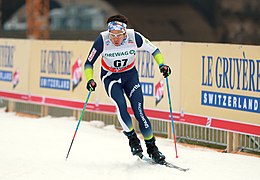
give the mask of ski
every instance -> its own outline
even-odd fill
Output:
[[[165,161],[163,165],[167,166],[166,167],[178,169],[179,170],[185,172],[189,170],[189,168],[183,168],[173,164],[169,162]]]
[[[139,159],[150,164],[156,165],[154,164],[162,165],[169,168],[172,168],[185,172],[189,170],[189,168],[183,168],[173,164],[169,162],[165,161],[162,163],[157,163],[153,160],[152,159],[145,156],[141,153],[142,154],[138,154],[136,155],[140,158]]]

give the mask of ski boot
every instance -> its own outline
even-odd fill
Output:
[[[124,132],[126,131],[122,132],[128,137],[129,141],[129,145],[131,149],[132,154],[135,155],[139,156],[140,158],[142,157],[142,153],[143,151],[141,146],[140,141],[137,136],[134,130],[133,130],[129,132]]]
[[[153,138],[149,140],[145,140],[145,141],[147,148],[147,152],[149,156],[149,157],[153,159],[155,163],[162,164],[166,163],[165,162],[165,156],[159,151],[157,146],[155,144],[155,139],[153,136]]]

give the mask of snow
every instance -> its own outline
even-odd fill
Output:
[[[193,179],[198,180],[218,180],[222,179],[249,180],[258,180],[260,176],[260,158],[256,157],[243,155],[222,153],[203,148],[191,148],[177,144],[179,158],[175,159],[175,154],[173,141],[169,139],[157,138],[157,144],[159,148],[165,155],[167,160],[179,166],[191,169],[187,172],[182,172],[175,169],[166,168],[160,165],[151,165],[141,161],[131,155],[127,139],[123,134],[112,126],[104,126],[103,122],[95,121],[88,122],[82,121],[79,128],[73,145],[67,160],[65,160],[77,123],[76,119],[72,117],[52,118],[53,117],[32,118],[16,116],[15,113],[5,113],[4,109],[0,109],[0,180],[70,180],[74,179],[81,180],[98,180],[102,179],[113,180],[143,179],[156,180],[160,179],[167,180],[189,180]],[[142,140],[142,145],[145,150],[145,145]]]

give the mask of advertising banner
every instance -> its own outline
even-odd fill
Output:
[[[171,97],[171,104],[173,109],[174,121],[243,133],[247,134],[260,135],[260,46],[217,44],[173,42],[153,42],[160,50],[165,60],[165,64],[169,65],[173,73],[168,77]],[[26,101],[48,105],[76,109],[82,109],[88,93],[86,89],[86,78],[84,72],[84,64],[93,43],[86,41],[56,41],[34,40],[0,39],[0,97]],[[166,82],[159,70],[158,65],[149,52],[140,49],[136,53],[135,65],[140,79],[140,87],[143,91],[145,112],[148,117],[166,121],[170,121],[169,104]],[[92,92],[88,103],[87,110],[102,112],[116,113],[116,107],[105,91],[100,79],[101,61],[99,57],[94,65],[94,79],[97,83],[96,91]],[[130,105],[127,100],[130,114],[132,114]]]
[[[51,97],[58,98],[75,100],[80,101],[84,101],[85,97],[87,93],[85,89],[85,79],[83,67],[83,64],[85,60],[86,52],[90,47],[91,43],[90,42],[76,41],[33,41],[32,44],[31,58],[30,69],[30,93],[47,97]]]
[[[30,49],[31,45],[30,41],[25,40],[9,39],[0,39],[0,84],[1,90],[3,90],[7,92],[11,92],[24,93],[28,92],[29,63],[30,57]]]
[[[88,92],[86,88],[86,78],[84,72],[84,66],[85,60],[93,43],[94,42],[80,41],[37,41],[32,42],[31,60],[30,67],[30,93],[37,96],[41,96],[41,98],[37,100],[45,104],[64,107],[82,109],[83,103],[86,99]],[[88,108],[98,111],[116,111],[112,102],[107,95],[100,80],[100,60],[97,60],[94,66],[94,78],[97,83],[96,91],[92,92],[88,104]],[[99,106],[99,104],[103,104],[103,106]]]
[[[182,69],[181,74],[181,105],[183,111],[192,114],[202,115],[207,117],[207,126],[214,126],[214,122],[211,118],[218,118],[227,120],[260,125],[260,47],[258,46],[235,45],[221,44],[213,44],[183,43],[182,48],[182,52],[181,65]]]

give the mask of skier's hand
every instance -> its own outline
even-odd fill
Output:
[[[97,86],[96,82],[92,79],[91,78],[88,82],[86,87],[88,91],[95,91],[96,86]]]
[[[165,64],[159,66],[159,68],[161,73],[163,74],[164,78],[168,77],[171,73],[171,68],[167,65],[163,65]]]

